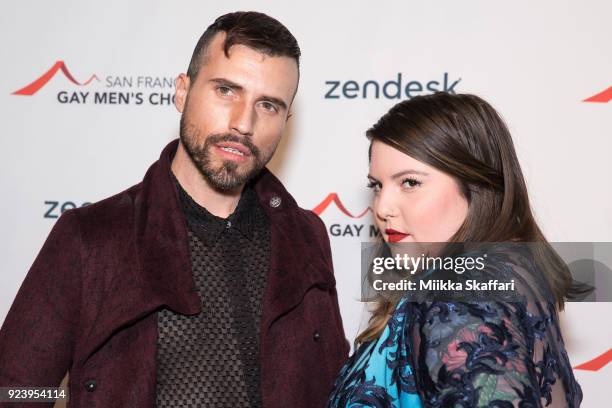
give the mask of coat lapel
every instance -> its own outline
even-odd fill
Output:
[[[201,302],[195,288],[190,259],[187,229],[183,214],[180,208],[178,194],[171,178],[170,164],[179,143],[175,140],[166,146],[157,162],[150,167],[141,185],[141,189],[133,196],[133,228],[136,258],[124,260],[131,266],[119,269],[128,273],[131,277],[117,276],[118,287],[112,298],[105,300],[101,320],[94,325],[85,354],[86,359],[117,330],[145,317],[161,307],[167,307],[177,313],[191,315],[201,313]],[[271,245],[270,264],[262,308],[262,337],[266,335],[268,327],[280,316],[299,304],[308,288],[315,286],[326,288],[336,285],[329,266],[323,261],[319,243],[306,242],[302,235],[302,229],[307,222],[304,213],[274,175],[265,168],[254,181],[254,187],[262,206],[270,219]],[[126,258],[132,257],[133,250],[128,248]],[[127,218],[121,222],[129,223]]]
[[[306,242],[303,236],[305,224],[304,214],[295,201],[273,174],[265,168],[255,182],[255,189],[258,195],[260,203],[267,213],[270,220],[271,240],[270,269],[267,276],[267,281],[262,308],[262,336],[265,336],[268,327],[279,317],[300,303],[304,294],[310,287],[317,286],[324,288],[334,287],[335,283],[331,269],[324,263],[323,254],[318,251],[319,243],[313,242]]]
[[[171,176],[170,164],[179,143],[176,139],[164,149],[158,162],[149,169],[143,181],[142,201],[144,205],[135,205],[138,213],[136,220],[136,245],[142,271],[151,306],[166,306],[175,312],[183,314],[198,314],[201,309],[199,297],[194,290],[195,286],[191,267],[187,229],[183,213],[179,206],[179,198]]]
[[[189,315],[196,314],[201,311],[200,299],[195,291],[189,255],[187,230],[183,215],[178,205],[178,196],[170,174],[170,163],[178,145],[178,141],[173,141],[162,152],[159,160],[149,168],[139,189],[122,193],[125,200],[131,200],[130,207],[131,211],[111,209],[104,209],[104,213],[110,213],[108,222],[116,223],[118,231],[112,245],[118,246],[110,256],[117,259],[108,260],[107,268],[117,263],[110,290],[105,290],[107,298],[102,299],[99,314],[85,343],[82,358],[87,359],[119,329],[142,319],[161,307],[167,307],[178,313]],[[125,235],[132,235],[132,239],[125,240]],[[117,212],[117,219],[112,219]]]

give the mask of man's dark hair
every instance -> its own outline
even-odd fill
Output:
[[[226,32],[226,37],[223,45],[225,54],[228,58],[231,46],[239,44],[247,46],[269,56],[283,56],[293,58],[299,66],[299,60],[301,53],[296,39],[285,26],[275,19],[265,14],[257,12],[232,12],[219,17],[206,30],[200,38],[195,48],[188,68],[187,75],[192,81],[196,78],[200,68],[204,62],[208,46],[215,35],[220,32]]]

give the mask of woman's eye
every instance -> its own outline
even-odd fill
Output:
[[[379,192],[381,187],[379,182],[371,181],[369,181],[367,185],[367,187],[375,192]]]
[[[402,180],[402,187],[406,188],[407,189],[411,189],[420,185],[421,185],[421,181],[420,183],[418,180],[410,178],[409,178]]]

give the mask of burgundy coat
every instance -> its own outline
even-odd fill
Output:
[[[150,167],[143,181],[123,192],[95,204],[65,212],[56,223],[21,287],[0,332],[0,386],[57,386],[69,370],[69,407],[155,407],[157,322],[156,311],[163,306],[183,315],[201,313],[201,303],[194,284],[190,262],[186,225],[170,173],[170,163],[179,142],[175,140],[164,149],[159,160]],[[260,352],[261,364],[261,390],[264,407],[318,407],[324,405],[337,374],[348,353],[337,301],[329,241],[324,225],[316,215],[300,208],[276,178],[265,169],[255,181],[255,190],[271,224],[271,258],[262,308]],[[29,405],[22,403],[15,406],[24,408]]]

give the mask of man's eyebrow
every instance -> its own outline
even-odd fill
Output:
[[[234,82],[224,78],[215,78],[208,80],[218,85],[225,86],[234,90],[241,91],[244,89],[242,86]],[[257,100],[262,101],[266,101],[278,105],[282,109],[287,110],[288,108],[287,103],[281,99],[276,97],[264,95]]]
[[[223,78],[214,78],[209,80],[209,81],[217,84],[220,85],[226,86],[232,89],[239,90],[243,90],[242,86],[227,79]]]
[[[287,105],[282,99],[270,96],[262,96],[262,97],[258,99],[261,101],[265,101],[270,102],[277,105],[282,109],[285,110],[287,109]]]

